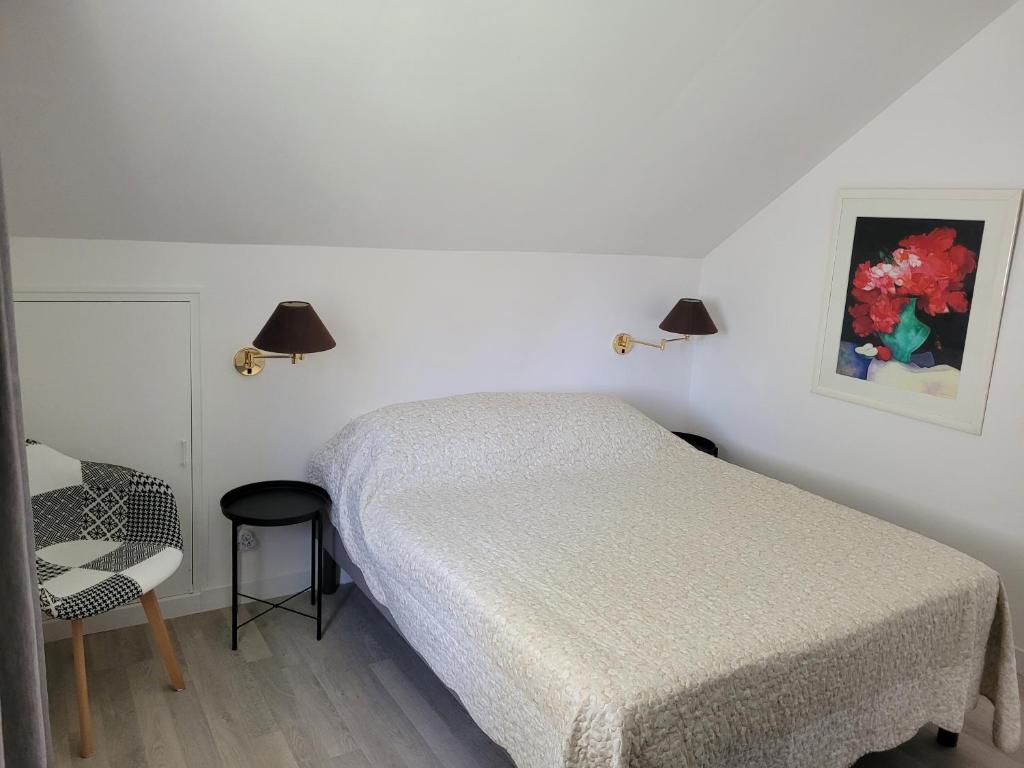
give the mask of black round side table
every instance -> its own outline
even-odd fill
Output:
[[[221,500],[222,513],[232,522],[232,628],[231,649],[237,651],[237,636],[239,628],[276,608],[280,608],[316,620],[317,640],[321,639],[322,625],[323,526],[331,507],[330,495],[319,486],[299,481],[275,480],[247,484],[227,492]],[[292,525],[311,521],[311,562],[310,586],[276,603],[238,592],[238,526],[245,525],[264,527]],[[270,606],[238,625],[238,597],[244,597]],[[308,591],[316,608],[315,616],[291,608],[283,604]]]
[[[673,432],[676,436],[685,441],[698,450],[711,456],[718,457],[718,447],[713,441],[706,437],[691,433],[679,432]]]

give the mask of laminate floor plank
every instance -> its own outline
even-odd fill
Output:
[[[443,768],[411,723],[370,670],[365,667],[343,668],[317,660],[313,667],[313,673],[322,683],[329,697],[347,725],[359,747],[370,760],[374,768]]]
[[[259,685],[256,681],[248,664],[240,654],[230,650],[230,613],[225,609],[192,615],[178,635],[182,642],[187,661],[192,673],[192,683],[202,701],[209,717],[234,724],[248,740],[255,739],[275,729],[275,722]]]
[[[252,662],[270,658],[274,655],[269,648],[262,634],[258,619],[240,630],[238,634],[238,650],[247,662]],[[253,602],[239,606],[239,624],[267,607],[259,603]],[[227,618],[230,622],[230,613]]]
[[[329,768],[375,768],[361,751],[360,751],[335,758]]]
[[[102,739],[108,746],[106,756],[111,765],[122,766],[145,766],[147,761],[145,743],[136,705],[132,700],[131,688],[125,670],[113,667],[90,672],[89,691],[94,723],[94,740]],[[97,719],[101,726],[96,728]]]
[[[494,744],[479,728],[457,698],[451,693],[411,647],[395,632],[393,641],[389,647],[391,660],[405,677],[416,689],[421,697],[427,700],[459,741],[472,753],[476,755],[480,768],[514,768],[514,764],[503,749],[496,748]],[[394,632],[389,624],[387,630]]]
[[[305,722],[301,716],[296,693],[291,681],[274,658],[268,658],[251,664],[254,675],[263,688],[265,697],[276,721],[278,729],[283,736],[296,763],[302,768],[318,768],[329,763],[331,758],[323,744],[322,731],[311,723]]]
[[[127,680],[141,735],[147,768],[188,768],[178,734],[176,733],[169,703],[170,699],[183,693],[172,690],[167,683],[162,664],[152,657],[127,666]]]
[[[172,693],[167,702],[174,732],[187,766],[208,766],[219,765],[219,751],[213,736],[204,703],[195,685],[193,673],[184,654],[180,654],[177,658],[182,667],[186,687],[184,691]],[[154,660],[159,657],[154,649]],[[172,637],[175,630],[170,626]]]
[[[252,768],[299,768],[286,740],[280,731],[275,731],[258,738],[252,743]]]
[[[386,659],[372,664],[371,669],[386,690],[408,718],[445,768],[478,768],[478,761],[468,747],[458,739],[428,700],[421,696],[414,686],[390,659]]]
[[[290,684],[295,696],[298,719],[304,726],[315,731],[318,735],[327,755],[333,758],[338,757],[357,751],[357,745],[351,733],[319,681],[308,666],[303,664],[282,668],[283,674]]]
[[[230,610],[223,609],[168,620],[169,633],[185,678],[186,691],[171,692],[155,646],[145,625],[86,636],[86,651],[94,724],[94,755],[86,761],[78,757],[78,723],[69,640],[56,641],[45,646],[51,719],[58,768],[325,768],[515,768],[505,752],[480,731],[461,705],[363,595],[342,590],[325,598],[324,615],[329,621],[322,642],[316,642],[313,621],[281,611],[269,613],[240,630],[240,651],[230,651]],[[935,742],[936,727],[927,726],[899,748],[862,757],[855,768],[1024,768],[1024,752],[1006,756],[991,744],[992,705],[983,701],[968,716],[956,750],[941,749]],[[243,621],[254,608],[240,606]]]
[[[216,765],[220,768],[252,768],[253,758],[251,751],[254,745],[235,724],[220,717],[215,716],[210,719],[209,725],[218,754]]]
[[[71,647],[67,640],[48,643],[44,646],[48,692],[48,704],[55,759],[57,768],[66,768],[71,765],[71,755],[69,741],[70,729],[66,699],[74,687],[72,674]]]
[[[58,707],[61,711],[57,720],[51,720],[51,731],[58,764],[72,766],[96,765],[105,768],[109,767],[106,754],[100,755],[95,754],[86,761],[79,756],[79,727],[77,703],[71,658],[72,650],[70,640],[62,640],[51,644],[58,647],[57,653],[64,658],[69,670],[67,674],[62,675],[63,680],[58,683],[61,687],[56,689],[49,669],[47,670],[48,684],[48,693],[51,699],[51,709]],[[92,711],[94,739],[97,732],[97,713],[94,707]],[[87,683],[92,686],[92,680],[88,678],[88,656],[87,659]],[[64,731],[58,730],[59,723],[63,723]]]

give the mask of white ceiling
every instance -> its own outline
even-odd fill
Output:
[[[11,230],[18,235],[212,242],[340,245],[444,249],[604,252],[702,256],[1002,11],[1009,0],[206,0],[5,0],[0,9],[0,136]]]

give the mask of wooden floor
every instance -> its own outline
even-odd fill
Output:
[[[169,689],[161,663],[144,625],[86,637],[90,692],[93,705],[95,755],[84,762],[77,757],[77,722],[69,640],[46,645],[52,723],[59,766],[88,763],[94,768],[157,768],[162,766],[265,768],[511,768],[512,762],[478,728],[425,665],[361,594],[342,590],[325,600],[325,617],[331,618],[322,643],[316,643],[313,622],[278,610],[241,629],[239,652],[229,651],[229,611],[221,610],[169,620],[170,633],[186,678],[187,690],[178,694]],[[972,714],[956,751],[936,747],[933,727],[924,728],[915,739],[893,751],[868,756],[857,763],[857,768],[938,768],[947,767],[1007,768],[1024,766],[1024,753],[1010,758],[994,749],[989,736],[991,706],[984,704]]]

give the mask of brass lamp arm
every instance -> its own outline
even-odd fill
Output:
[[[678,337],[667,339],[663,338],[658,342],[651,342],[633,338],[629,333],[619,333],[613,338],[612,343],[613,350],[618,354],[624,355],[631,351],[635,343],[664,351],[668,343],[684,341],[690,341],[690,335],[683,335]]]
[[[294,365],[303,359],[303,353],[286,354],[266,353],[254,347],[244,347],[235,354],[233,361],[236,372],[246,376],[252,376],[258,374],[264,367],[263,359],[290,359]]]
[[[649,342],[631,337],[633,344],[639,344],[655,348],[664,351],[667,343],[690,340],[688,335],[669,339],[662,338],[658,343]]]

